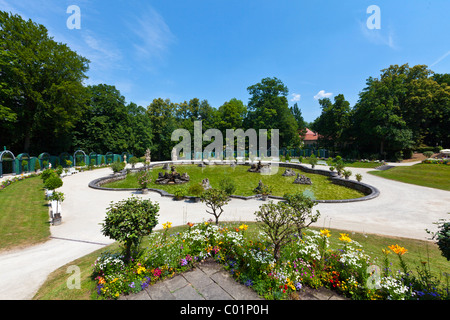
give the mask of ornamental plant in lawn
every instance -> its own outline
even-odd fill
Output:
[[[131,259],[132,251],[137,252],[143,236],[149,235],[158,222],[157,217],[158,217],[159,205],[158,203],[153,203],[149,200],[143,200],[132,196],[131,198],[111,204],[104,222],[102,225],[102,234],[124,244],[125,250],[124,259],[125,263],[129,263]]]
[[[406,277],[403,271],[393,272],[389,270],[381,273],[379,268],[373,268],[373,261],[364,251],[360,244],[350,238],[349,234],[341,234],[336,248],[330,247],[331,232],[325,229],[318,231],[307,229],[303,230],[302,237],[293,236],[281,247],[278,262],[274,258],[274,245],[266,233],[259,231],[260,225],[251,232],[247,224],[235,225],[229,224],[220,226],[207,222],[195,224],[189,222],[186,231],[169,234],[171,223],[167,221],[164,225],[164,231],[150,234],[146,239],[146,247],[140,256],[134,256],[127,264],[122,253],[105,252],[95,262],[92,277],[97,286],[98,298],[116,299],[122,294],[135,293],[162,279],[173,277],[177,273],[185,271],[193,267],[198,262],[210,257],[223,265],[237,281],[251,288],[266,299],[288,299],[306,287],[318,288],[323,287],[333,290],[352,299],[375,299],[379,300],[396,299],[449,299],[448,292],[439,281],[424,272],[416,278],[410,274]],[[400,257],[407,253],[407,249],[392,244],[386,252]]]
[[[151,181],[152,179],[150,171],[144,170],[142,171],[140,171],[137,175],[138,182],[142,189],[146,189],[148,185]]]

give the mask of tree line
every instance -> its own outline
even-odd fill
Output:
[[[301,147],[301,137],[307,125],[297,104],[290,107],[287,98],[289,91],[280,79],[268,77],[247,88],[249,100],[246,106],[242,100],[233,98],[217,108],[212,107],[207,100],[196,98],[181,102],[173,102],[168,99],[155,98],[145,107],[127,101],[113,85],[103,84],[84,86],[90,61],[74,52],[65,44],[54,41],[45,27],[30,20],[26,21],[19,16],[0,11],[0,144],[17,154],[25,152],[31,154],[72,152],[81,149],[87,153],[94,152],[99,154],[127,152],[141,157],[149,147],[152,152],[152,159],[159,160],[169,159],[173,147],[178,141],[171,141],[172,132],[176,129],[186,129],[194,136],[194,121],[201,120],[203,132],[211,128],[219,129],[225,134],[225,129],[279,129],[280,147],[291,149]],[[320,134],[320,145],[342,155],[352,156],[356,158],[374,155],[378,158],[406,153],[423,144],[431,146],[449,144],[450,99],[449,74],[435,74],[424,66],[404,66],[391,66],[382,72],[380,79],[370,77],[355,106],[351,107],[342,94],[335,96],[334,102],[327,98],[319,100],[322,110],[321,115],[311,124],[311,128]]]
[[[358,102],[352,107],[342,94],[337,95],[333,102],[328,98],[319,100],[322,110],[321,115],[312,123],[311,128],[321,135],[320,142],[324,147],[350,158],[369,158],[399,160],[403,158],[409,158],[415,150],[423,150],[425,146],[437,150],[444,146],[450,146],[450,74],[438,74],[431,71],[424,65],[409,66],[409,65],[394,65],[382,70],[379,78],[368,77],[366,87],[360,92]]]

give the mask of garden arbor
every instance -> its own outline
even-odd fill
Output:
[[[3,162],[4,160],[9,161],[12,163],[12,174],[15,175],[15,157],[13,153],[5,148],[4,147],[4,151],[0,152],[0,178],[3,177]]]
[[[86,155],[84,151],[82,150],[78,150],[74,153],[73,157],[74,161],[73,165],[76,166],[77,164],[77,154],[83,154],[82,161],[85,165],[86,163]],[[80,164],[80,161],[79,162]]]
[[[19,173],[28,172],[32,171],[31,170],[30,166],[31,164],[31,158],[29,154],[27,153],[20,153],[16,158],[17,166],[18,164]]]
[[[44,163],[45,160],[47,163],[47,167],[50,162],[51,158],[50,154],[46,153],[41,153],[38,157],[38,159],[40,163],[40,167],[43,169],[45,168]]]

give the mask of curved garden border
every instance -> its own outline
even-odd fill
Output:
[[[370,185],[360,182],[339,177],[337,173],[326,170],[309,168],[301,164],[291,163],[286,163],[278,162],[279,167],[298,169],[308,173],[318,174],[327,176],[331,179],[332,183],[355,189],[365,194],[364,197],[350,199],[334,200],[315,200],[319,203],[345,203],[370,200],[378,197],[380,193],[378,189]],[[125,179],[128,171],[139,171],[145,168],[140,168],[136,169],[127,169],[120,173],[113,174],[109,176],[96,179],[89,183],[89,187],[95,189],[109,191],[140,191],[140,188],[106,188],[101,186],[104,184],[124,179]],[[161,196],[170,197],[174,197],[174,195],[160,189],[152,188],[148,188],[149,191],[158,192]],[[185,165],[190,164],[197,164],[202,161],[183,161],[177,162],[167,161],[165,163]],[[258,198],[258,195],[252,196],[244,196],[232,195],[231,198],[246,200]],[[164,165],[163,161],[158,163],[149,165],[151,168]],[[285,199],[283,197],[270,195],[269,198],[274,199],[281,200]],[[195,197],[187,196],[186,199],[195,199]],[[250,165],[248,163],[238,165]],[[223,165],[221,164],[211,164],[214,165]]]

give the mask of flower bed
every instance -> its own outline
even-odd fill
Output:
[[[340,234],[340,248],[331,250],[328,238],[331,233],[327,230],[315,231],[310,229],[300,237],[296,237],[282,250],[281,258],[276,264],[273,255],[273,248],[263,232],[248,234],[247,225],[243,224],[238,227],[212,225],[207,222],[194,225],[190,222],[185,232],[168,235],[171,223],[164,224],[164,232],[150,234],[148,247],[142,250],[126,265],[120,253],[105,252],[95,262],[92,276],[97,285],[97,292],[100,298],[116,299],[122,294],[136,293],[156,282],[192,268],[196,262],[211,257],[224,266],[236,280],[255,290],[258,294],[267,299],[284,299],[295,298],[295,294],[307,286],[313,288],[326,287],[352,299],[400,300],[405,299],[449,299],[448,293],[429,275],[412,276],[403,263],[401,272],[391,272],[388,268],[388,254],[397,255],[401,262],[406,249],[398,246],[392,246],[386,250],[385,268],[381,269],[374,264],[358,243],[345,234]]]
[[[425,159],[427,160],[423,160],[422,163],[427,164],[439,164],[450,165],[450,159]]]

